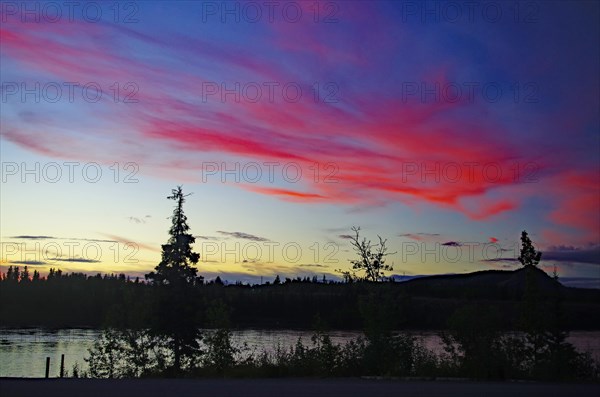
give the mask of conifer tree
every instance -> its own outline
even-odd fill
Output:
[[[190,234],[186,216],[183,211],[183,203],[188,195],[184,195],[181,186],[172,190],[172,195],[166,198],[176,201],[172,218],[172,225],[169,231],[170,237],[167,243],[162,245],[162,261],[156,266],[155,271],[145,276],[157,289],[152,331],[156,334],[168,338],[168,345],[173,353],[173,375],[180,375],[184,366],[190,366],[199,351],[200,336],[197,320],[198,307],[195,286],[199,281],[195,267],[201,255],[192,251],[192,246],[196,239]]]
[[[523,231],[521,237],[522,246],[519,258],[518,259],[520,263],[524,266],[537,266],[541,259],[542,253],[536,250],[533,244],[526,231]]]

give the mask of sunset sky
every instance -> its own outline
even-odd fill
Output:
[[[339,276],[335,269],[348,270],[353,254],[347,237],[356,224],[368,239],[387,238],[395,275],[460,273],[489,269],[516,269],[520,232],[526,229],[543,256],[542,263],[550,273],[555,264],[567,284],[600,287],[600,38],[598,2],[426,2],[401,1],[211,2],[79,2],[69,7],[61,2],[3,2],[1,12],[1,216],[2,272],[11,264],[47,272],[51,266],[68,272],[146,274],[160,261],[160,245],[167,241],[173,202],[165,199],[178,184],[190,195],[184,207],[201,259],[197,269],[205,277],[255,282],[276,276]]]

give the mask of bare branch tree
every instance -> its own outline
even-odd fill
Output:
[[[393,270],[393,266],[385,264],[385,257],[395,253],[389,253],[386,246],[387,239],[383,240],[378,234],[379,244],[373,245],[367,238],[360,239],[360,227],[352,227],[352,230],[355,234],[349,238],[352,245],[359,258],[351,261],[354,271],[365,271],[364,279],[368,281],[383,281],[386,277],[384,272]],[[350,277],[356,278],[355,273],[343,272],[345,278]]]

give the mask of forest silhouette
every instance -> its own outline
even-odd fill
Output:
[[[176,201],[167,243],[162,245],[161,261],[144,281],[121,275],[88,276],[81,273],[65,274],[52,268],[47,277],[11,266],[0,281],[0,290],[5,303],[0,308],[4,326],[102,327],[104,332],[89,353],[87,371],[75,367],[72,375],[98,377],[294,376],[456,376],[483,379],[599,379],[600,366],[587,354],[578,352],[566,340],[569,329],[600,329],[600,320],[591,314],[600,310],[600,291],[570,288],[560,284],[556,273],[551,277],[537,267],[543,254],[535,249],[527,233],[522,232],[521,268],[515,271],[485,271],[460,275],[427,277],[399,283],[384,276],[392,268],[384,262],[387,255],[386,241],[380,237],[378,245],[360,237],[360,228],[353,228],[352,244],[357,255],[351,272],[344,272],[344,282],[323,281],[316,278],[276,279],[265,285],[224,284],[220,279],[206,283],[195,267],[201,257],[191,249],[194,241],[183,210],[186,196],[178,186],[168,198]],[[300,341],[289,350],[277,349],[276,353],[252,352],[231,342],[232,328],[294,328],[315,330],[310,345]],[[441,357],[426,349],[419,340],[406,331],[412,329],[440,329],[445,351]],[[365,335],[344,345],[333,345],[327,329],[361,329]]]

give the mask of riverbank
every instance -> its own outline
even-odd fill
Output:
[[[65,370],[72,372],[73,365],[77,363],[80,370],[87,370],[87,365],[83,359],[88,355],[88,350],[100,336],[102,330],[94,329],[61,329],[57,330],[37,329],[20,329],[0,328],[0,354],[2,361],[0,368],[0,377],[21,377],[36,378],[44,375],[45,371],[46,358],[51,357],[50,377],[58,376],[60,359],[61,355],[65,353]],[[274,353],[279,345],[286,351],[296,344],[300,337],[305,344],[310,345],[314,331],[284,330],[237,330],[232,332],[233,342],[238,346],[246,346],[250,351]],[[579,352],[590,352],[593,358],[600,362],[600,331],[573,331],[567,340],[575,346]],[[437,354],[442,353],[443,349],[442,342],[437,332],[427,331],[422,331],[411,334],[420,339],[426,348]],[[328,333],[333,343],[339,345],[363,335],[362,332],[333,330]]]
[[[524,382],[481,382],[459,381],[418,381],[363,379],[352,378],[342,379],[158,379],[130,379],[110,380],[88,379],[30,379],[0,378],[0,395],[13,397],[26,396],[62,397],[73,396],[99,397],[140,396],[150,397],[170,395],[183,397],[188,396],[234,397],[232,396],[297,397],[342,396],[347,397],[370,396],[384,397],[388,396],[435,397],[459,396],[464,397],[507,397],[529,397],[574,396],[583,397],[600,395],[600,384],[563,384]]]

